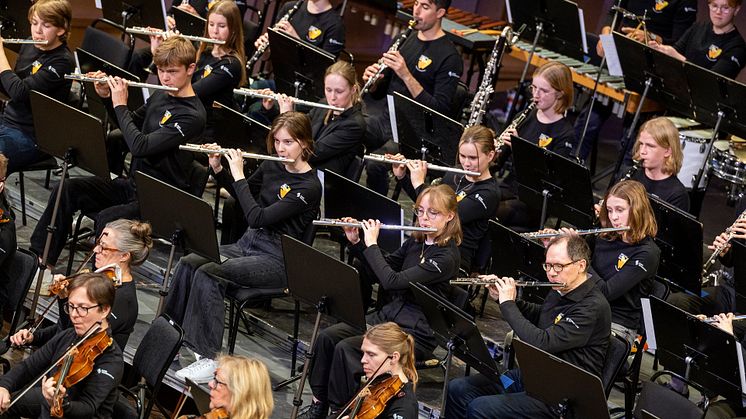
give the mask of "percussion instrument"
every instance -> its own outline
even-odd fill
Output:
[[[744,150],[738,150],[732,149],[731,144],[727,141],[723,140],[715,142],[710,162],[712,169],[712,174],[719,178],[737,185],[746,185],[746,158]]]
[[[707,145],[713,134],[712,129],[697,129],[695,130],[688,130],[680,131],[679,135],[683,156],[682,167],[677,176],[678,178],[687,189],[692,189],[694,181],[699,171],[702,167],[707,157]],[[707,181],[706,175],[701,178],[697,189],[704,189]]]

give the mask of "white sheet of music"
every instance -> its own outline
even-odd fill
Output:
[[[736,342],[736,347],[737,355],[739,370],[740,383],[741,383],[742,394],[746,394],[746,378],[744,366],[743,347],[740,342]],[[746,399],[742,398],[742,403],[745,408],[746,406]]]
[[[650,305],[650,301],[649,298],[641,298],[641,303],[643,314],[645,328],[646,334],[646,342],[648,349],[651,353],[655,353],[657,347],[656,342],[655,333]]]
[[[387,95],[387,100],[389,112],[390,121],[392,132],[392,138],[395,143],[399,143],[399,141],[396,120],[396,112],[393,95]]]
[[[623,73],[617,50],[614,42],[612,34],[607,34],[603,35],[599,35],[604,50],[604,54],[606,58],[606,62],[609,70],[610,75],[615,76],[623,76]]]
[[[580,27],[580,34],[582,42],[583,50],[584,54],[588,54],[588,47],[585,28],[584,15],[582,8],[578,8],[579,19]]]
[[[512,26],[514,22],[513,21],[511,9],[510,0],[505,0],[506,9],[508,21]]]

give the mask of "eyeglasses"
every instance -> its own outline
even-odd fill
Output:
[[[212,385],[216,388],[220,385],[222,385],[226,387],[227,389],[227,383],[223,382],[218,380],[217,375],[218,374],[214,374],[212,380],[211,380],[214,384]]]
[[[552,90],[548,89],[540,88],[539,87],[534,85],[530,85],[529,88],[532,95],[536,95],[536,93],[541,93],[541,95],[547,95],[551,93],[552,93],[553,89]]]
[[[95,245],[94,250],[94,252],[96,248],[100,248],[100,251],[96,253],[112,252],[115,251],[119,251],[119,249],[105,246],[104,245],[101,240],[98,240]]]
[[[64,312],[69,315],[72,310],[79,316],[83,317],[88,315],[89,310],[100,306],[100,304],[88,307],[82,306],[76,306],[72,304],[68,303],[63,306]]]
[[[718,10],[723,13],[729,13],[734,9],[732,6],[728,5],[718,5],[710,3],[709,5],[708,5],[711,11],[718,11]]]
[[[564,264],[558,263],[542,263],[542,265],[541,265],[545,272],[548,272],[553,269],[554,271],[558,273],[562,272],[564,268],[570,265],[579,261],[580,260],[574,260],[572,261]]]
[[[426,210],[425,210],[421,208],[415,208],[414,210],[414,214],[418,217],[424,217],[426,213],[427,214],[427,218],[430,219],[434,219],[438,217],[441,213],[438,211],[434,209],[430,208]]]

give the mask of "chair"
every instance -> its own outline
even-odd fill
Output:
[[[32,164],[26,167],[22,170],[18,172],[18,180],[21,204],[22,223],[23,227],[27,225],[26,203],[25,196],[25,191],[24,172],[37,171],[46,171],[46,174],[44,186],[48,190],[50,186],[51,174],[52,170],[56,169],[59,167],[55,158],[49,155],[49,158]]]
[[[634,410],[634,418],[638,419],[642,417],[642,409],[657,417],[664,419],[668,418],[685,419],[699,419],[703,418],[704,414],[703,410],[687,398],[676,392],[654,382],[660,373],[656,373],[649,381],[644,382],[642,388],[641,392]],[[668,373],[674,376],[678,376],[676,374]]]
[[[122,69],[127,69],[130,57],[130,48],[119,39],[112,36],[105,32],[93,26],[99,22],[94,22],[94,25],[86,27],[82,42],[81,48]]]
[[[182,343],[184,333],[181,327],[170,319],[167,315],[163,314],[154,320],[138,347],[133,359],[132,368],[140,382],[132,388],[121,386],[119,388],[125,398],[129,397],[135,399],[138,418],[149,418],[154,405],[167,417],[171,417],[158,402],[157,398],[163,379],[179,349]],[[115,417],[121,417],[123,411],[131,411],[120,397],[115,410]]]
[[[466,105],[467,100],[469,96],[469,90],[465,83],[459,80],[451,102],[451,115],[455,115],[454,119],[458,120],[464,113],[464,109]]]
[[[631,350],[631,344],[625,339],[612,332],[608,348],[607,349],[604,365],[601,374],[601,378],[604,388],[606,397],[608,398],[616,378],[624,365]]]
[[[13,284],[8,290],[7,301],[5,302],[6,308],[13,307],[13,313],[8,333],[4,341],[0,345],[4,346],[0,352],[0,354],[5,353],[9,347],[9,337],[13,335],[19,327],[19,323],[23,317],[23,305],[27,294],[38,272],[39,266],[37,256],[33,253],[25,249],[18,248],[14,254],[6,269],[0,272],[0,279],[7,284]],[[6,359],[0,357],[0,365],[3,365],[6,372],[10,365]]]
[[[359,182],[361,176],[364,168],[364,162],[363,158],[359,156],[355,156],[353,160],[349,164],[344,174],[345,177],[354,182]]]

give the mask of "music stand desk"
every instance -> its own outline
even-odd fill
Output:
[[[272,66],[278,92],[298,98],[315,102],[325,97],[324,90],[324,80],[326,69],[334,63],[336,59],[333,55],[321,49],[272,28],[267,31],[270,45]]]

